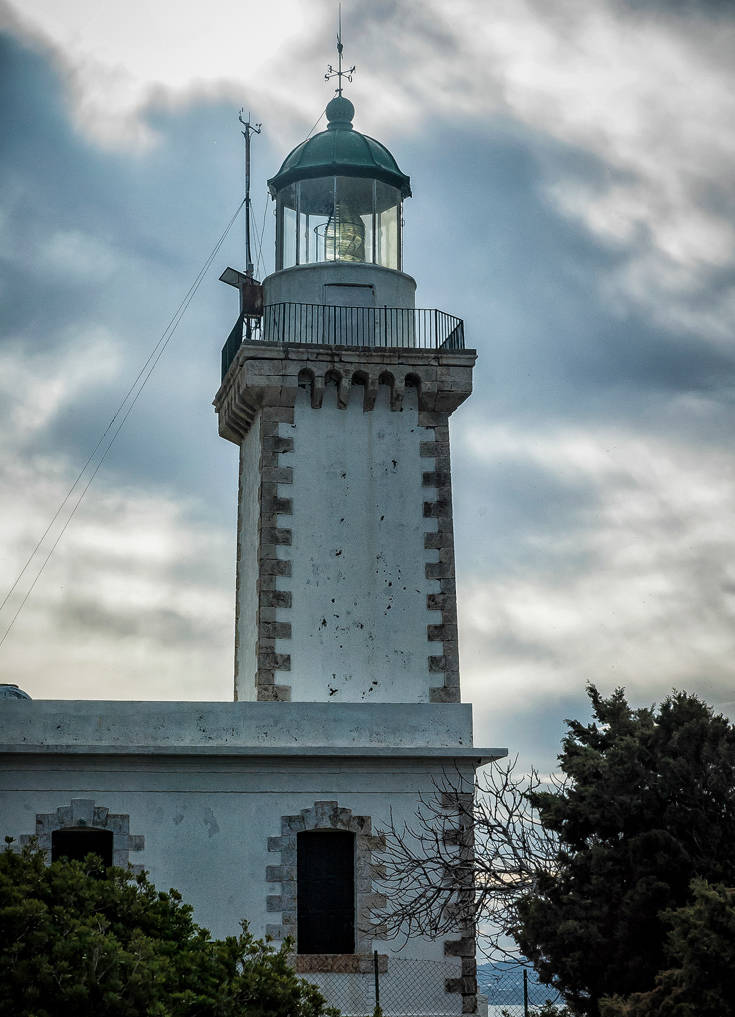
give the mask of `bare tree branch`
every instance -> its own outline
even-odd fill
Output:
[[[540,874],[553,871],[558,843],[556,835],[543,827],[527,796],[536,791],[561,791],[563,783],[554,776],[545,777],[534,771],[516,774],[516,759],[485,767],[473,782],[458,769],[442,773],[430,794],[421,797],[411,823],[393,820],[381,831],[386,838],[379,868],[381,892],[386,895],[386,906],[375,912],[389,938],[432,937],[466,934],[466,929],[478,928],[480,951],[490,960],[517,959],[517,948],[512,939],[518,901],[534,888]]]

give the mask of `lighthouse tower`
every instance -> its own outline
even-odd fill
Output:
[[[262,328],[242,343],[242,322],[223,353],[223,383],[215,401],[221,434],[240,449],[236,614],[235,695],[238,700],[435,703],[460,702],[448,416],[470,395],[475,351],[465,350],[462,321],[436,309],[415,309],[415,280],[402,271],[402,207],[411,185],[386,146],[353,128],[354,106],[339,94],[326,107],[327,129],[294,148],[268,185],[276,204],[276,272],[264,279]]]
[[[448,418],[470,394],[476,353],[465,348],[462,320],[437,309],[415,308],[415,281],[402,270],[402,213],[411,183],[386,147],[353,127],[354,108],[339,90],[327,107],[327,128],[293,149],[268,184],[276,204],[276,271],[262,282],[231,267],[221,277],[239,289],[241,310],[222,353],[222,382],[214,401],[221,435],[239,448],[234,702],[32,701],[14,696],[1,699],[0,835],[38,844],[48,860],[97,852],[106,864],[143,866],[159,886],[176,886],[193,905],[196,919],[218,936],[230,935],[246,917],[254,934],[292,943],[291,963],[344,1013],[371,1015],[379,1001],[385,1013],[456,1017],[484,1012],[477,990],[473,920],[453,905],[471,896],[472,842],[463,818],[471,810],[474,770],[507,751],[474,745],[471,706],[460,700]],[[389,941],[391,904],[386,861],[392,830],[413,823],[417,809],[431,800],[447,822],[441,840],[465,876],[439,880],[448,923]],[[450,772],[455,793],[436,794]]]

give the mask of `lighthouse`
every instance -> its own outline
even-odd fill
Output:
[[[252,340],[242,342],[243,326],[223,353],[223,383],[215,399],[220,435],[238,445],[240,458],[236,610],[235,695],[238,700],[447,703],[460,701],[449,432],[449,415],[470,395],[475,352],[464,348],[463,322],[448,312],[415,308],[416,281],[402,270],[403,202],[411,196],[410,181],[386,147],[353,127],[354,106],[339,94],[326,106],[327,129],[294,148],[268,184],[276,206],[276,271],[262,283],[263,316]]]
[[[475,943],[471,917],[437,933],[419,932],[388,941],[385,851],[393,827],[411,823],[422,802],[433,800],[447,772],[453,775],[470,813],[474,771],[507,751],[474,745],[471,705],[462,701],[458,651],[449,420],[471,393],[475,351],[465,346],[463,321],[448,311],[415,307],[415,281],[404,269],[402,246],[404,204],[411,196],[410,181],[386,146],[354,127],[355,107],[342,93],[341,63],[337,94],[326,107],[327,127],[294,148],[268,183],[276,211],[275,272],[258,282],[247,250],[244,270],[227,268],[221,278],[239,291],[239,314],[222,351],[222,381],[214,400],[220,435],[237,447],[239,470],[236,554],[234,702],[31,701],[14,694],[1,698],[3,771],[0,775],[1,834],[38,845],[48,859],[98,852],[105,863],[146,869],[160,887],[175,886],[193,906],[195,919],[219,936],[236,933],[244,917],[255,935],[291,944],[290,963],[344,1013],[370,1015],[378,1002],[388,1016],[482,1014],[475,976]],[[449,820],[447,845],[470,880],[440,882],[439,894],[471,893],[472,846],[453,797],[438,797],[437,812]]]

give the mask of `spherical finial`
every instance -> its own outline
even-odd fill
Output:
[[[354,107],[350,100],[342,96],[336,96],[326,105],[326,113],[328,121],[328,129],[352,129],[352,121],[355,112]]]

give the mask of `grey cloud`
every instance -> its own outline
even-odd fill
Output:
[[[558,767],[557,758],[566,729],[565,718],[572,718],[584,721],[590,717],[589,703],[582,687],[576,695],[555,694],[543,691],[535,693],[531,702],[520,693],[512,707],[493,707],[491,690],[493,675],[489,666],[488,675],[487,700],[483,703],[482,688],[475,688],[475,743],[489,746],[509,746],[511,758],[517,755],[519,771],[532,766],[542,773],[554,772]]]
[[[638,12],[651,12],[666,15],[704,15],[720,17],[729,20],[735,19],[735,14],[731,0],[618,0],[619,6]]]
[[[67,635],[78,641],[94,635],[110,641],[131,640],[146,640],[168,646],[175,644],[179,646],[194,645],[211,639],[213,634],[208,628],[198,623],[196,617],[165,608],[125,610],[121,608],[110,609],[89,599],[78,597],[69,597],[63,601],[54,615],[55,625]],[[126,652],[123,644],[119,652]]]
[[[568,730],[566,720],[572,719],[587,723],[593,719],[583,680],[576,694],[556,693],[542,690],[535,693],[531,701],[519,693],[517,699],[512,705],[494,709],[490,695],[486,704],[482,702],[479,686],[475,690],[475,744],[511,746],[510,756],[518,756],[518,771],[533,767],[542,774],[558,771],[558,755],[561,750],[561,742]],[[648,683],[646,674],[642,674],[636,683],[623,684],[628,701],[634,708],[647,707],[660,702],[674,690],[666,685]],[[735,703],[717,697],[728,696],[728,686],[700,676],[697,687],[699,695],[712,705],[716,710],[732,717],[735,713]],[[622,684],[606,677],[590,674],[585,679],[595,685],[604,695],[608,695]],[[492,669],[488,670],[488,693],[492,684]]]
[[[153,152],[129,158],[92,149],[71,126],[57,79],[42,56],[5,37],[2,41],[4,74],[13,87],[3,91],[4,110],[12,124],[0,173],[5,210],[3,263],[7,298],[2,301],[2,332],[31,355],[66,350],[87,331],[101,326],[111,335],[123,360],[118,377],[61,409],[51,428],[37,438],[36,452],[79,451],[80,464],[94,445],[116,403],[154,345],[241,197],[241,149],[234,108],[195,105],[182,115],[160,111],[156,123],[166,142]],[[230,506],[231,494],[226,483],[211,484],[213,467],[227,478],[236,455],[218,437],[210,401],[219,384],[219,351],[237,314],[231,291],[216,281],[227,262],[240,263],[241,225],[237,224],[118,441],[106,467],[155,482],[178,483],[181,475],[199,471],[199,492],[214,493],[214,504]],[[55,274],[37,269],[39,257],[58,230],[82,231],[119,252],[119,264],[104,277]],[[267,164],[268,142],[263,143],[263,163]],[[193,401],[181,395],[197,389]],[[262,212],[265,197],[261,194],[257,206]]]
[[[697,478],[702,500],[640,520],[635,500],[601,517],[626,486],[636,491],[636,471],[675,463],[675,483],[646,487],[643,509],[690,481],[691,468],[681,448],[730,449],[733,421],[733,355],[676,323],[657,323],[646,306],[611,299],[603,285],[642,251],[645,235],[609,242],[560,209],[548,186],[559,179],[597,192],[630,181],[599,152],[554,137],[554,128],[514,121],[509,106],[446,108],[428,76],[417,81],[411,64],[416,44],[450,75],[472,74],[456,57],[457,33],[446,32],[429,6],[384,4],[356,15],[355,62],[361,33],[382,41],[392,74],[358,106],[359,127],[387,142],[412,178],[415,196],[406,206],[406,267],[419,281],[419,303],[464,316],[469,340],[480,351],[474,398],[453,417],[456,528],[467,689],[478,705],[478,737],[524,750],[540,766],[542,753],[552,760],[566,717],[585,710],[584,680],[630,679],[633,695],[647,695],[676,678],[719,695],[731,679],[730,607],[718,584],[718,564],[731,559],[732,545],[719,529],[709,545],[701,536],[710,511],[714,528],[732,516],[726,491],[711,509],[707,498],[724,466],[717,460]],[[5,107],[15,129],[5,139],[0,198],[6,209],[4,332],[21,351],[38,349],[64,364],[80,337],[103,325],[121,358],[118,374],[67,398],[26,450],[35,462],[81,463],[241,197],[242,154],[230,84],[219,91],[151,94],[142,115],[155,129],[159,144],[147,152],[103,151],[86,142],[70,122],[61,80],[45,52],[31,51],[6,37],[2,54]],[[98,524],[97,491],[117,490],[122,500],[142,489],[185,504],[183,534],[212,527],[212,548],[175,556],[161,567],[162,586],[217,591],[228,606],[221,619],[223,674],[230,664],[236,448],[218,438],[210,401],[218,385],[218,354],[237,313],[232,292],[215,280],[224,265],[242,265],[242,232],[233,232],[125,428],[86,507]],[[149,690],[122,649],[155,640],[157,668],[165,658],[208,687],[212,634],[189,624],[188,612],[176,605],[140,618],[96,598],[93,584],[120,573],[113,554],[85,548],[77,563],[85,587],[63,603],[54,625],[58,636],[98,638],[116,669]],[[544,465],[522,450],[486,462],[466,439],[473,430],[499,425],[531,445],[557,432],[622,444],[617,476],[572,476],[552,454]],[[258,223],[266,208],[266,265],[272,266],[272,216],[263,201],[264,185],[304,126],[295,108],[255,91],[266,130],[254,147]],[[100,245],[114,266],[101,277],[34,271],[47,238],[76,231]],[[697,315],[733,281],[731,266],[707,268],[687,306]],[[619,625],[609,621],[622,602],[644,596],[633,585],[642,576],[663,576],[662,588]],[[385,133],[373,126],[382,106],[403,103],[419,112],[408,126],[397,117]],[[532,617],[544,605],[578,621],[569,639]],[[664,462],[632,463],[631,433],[644,445],[665,438]],[[299,58],[320,72],[332,49],[307,39]],[[705,172],[698,200],[720,215],[728,206]],[[615,565],[633,543],[637,554],[650,543],[652,563]],[[703,630],[714,643],[695,647],[678,670],[673,658]],[[487,597],[486,619],[472,618],[472,591]],[[512,707],[502,700],[503,687],[522,674]],[[405,45],[406,72],[395,75],[394,46]],[[415,34],[399,38],[394,19],[415,20]]]
[[[555,475],[553,463],[547,469],[523,459],[506,458],[485,465],[482,471],[478,471],[472,455],[460,446],[454,454],[455,484],[460,494],[455,510],[455,528],[459,547],[458,566],[461,576],[465,570],[491,577],[519,567],[522,563],[538,576],[551,572],[559,581],[590,568],[590,552],[580,545],[575,552],[565,539],[554,545],[554,538],[581,531],[589,526],[601,495],[582,480],[572,482]],[[538,538],[542,532],[547,539],[541,547]]]
[[[614,316],[600,283],[633,249],[613,250],[599,246],[581,225],[562,217],[544,196],[543,177],[557,160],[561,174],[573,153],[563,147],[540,141],[531,131],[499,125],[484,136],[450,127],[443,132],[443,144],[411,145],[403,162],[420,170],[414,177],[417,196],[413,202],[429,213],[415,214],[409,202],[406,212],[406,261],[410,271],[419,260],[420,301],[463,313],[469,342],[479,350],[476,391],[486,391],[494,416],[515,419],[613,419],[617,416],[646,416],[657,401],[662,407],[676,393],[698,391],[712,396],[735,381],[735,353],[656,326],[630,309]],[[603,170],[590,155],[578,160],[592,178]],[[454,198],[450,218],[444,215],[447,188]],[[446,270],[457,258],[463,266],[461,275]],[[714,278],[712,291],[722,284]]]

